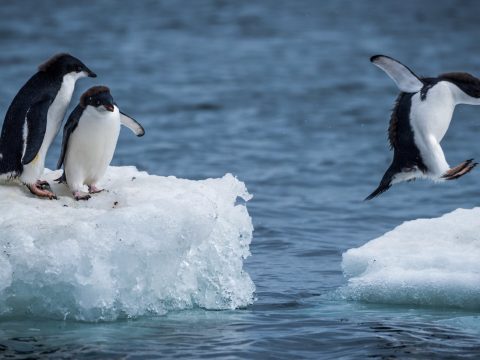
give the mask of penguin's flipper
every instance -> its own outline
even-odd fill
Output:
[[[78,125],[83,110],[78,104],[70,115],[64,127],[63,134],[61,154],[57,163],[57,169],[60,169],[63,163],[67,148],[70,135],[71,135]],[[56,180],[55,181],[59,180],[60,178]]]
[[[140,137],[144,135],[145,131],[143,127],[134,119],[128,115],[122,112],[120,112],[120,118],[121,124],[125,126],[131,130],[136,136]]]
[[[398,87],[402,92],[411,93],[415,93],[419,91],[423,88],[424,84],[410,69],[396,60],[387,56],[381,55],[375,55],[370,58],[370,61],[375,65],[381,69],[395,82]]]
[[[25,119],[26,122],[24,126],[24,139],[25,143],[23,155],[21,161],[23,165],[28,164],[34,160],[40,149],[44,138],[47,125],[47,116],[48,110],[52,101],[50,97],[46,97],[41,100],[33,104],[27,111]]]

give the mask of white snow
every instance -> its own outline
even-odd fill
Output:
[[[130,167],[110,167],[100,185],[108,191],[94,195],[88,202],[75,202],[64,184],[51,186],[60,198],[56,202],[32,197],[25,187],[14,184],[0,185],[0,317],[13,316],[26,316],[95,321],[164,313],[169,311],[198,307],[209,309],[233,309],[247,306],[253,301],[254,285],[250,277],[243,269],[243,260],[250,255],[249,248],[253,230],[252,223],[244,202],[251,198],[244,184],[229,174],[220,179],[196,181],[150,175]],[[44,178],[51,183],[61,173],[47,171]]]
[[[444,307],[453,307],[480,310],[480,207],[470,210],[458,209],[439,218],[409,221],[380,237],[358,248],[351,249],[344,253],[342,265],[344,274],[348,279],[348,285],[339,291],[345,299],[376,303],[418,305]]]

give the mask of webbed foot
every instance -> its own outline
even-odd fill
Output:
[[[103,191],[104,191],[104,189],[100,189],[98,188],[94,185],[89,185],[88,187],[90,195],[91,194],[99,193]]]
[[[91,197],[88,193],[80,192],[81,191],[77,191],[73,193],[74,198],[78,201],[81,200],[85,200],[85,201],[90,199]]]
[[[29,189],[31,193],[39,197],[44,197],[50,199],[57,199],[57,197],[55,193],[53,193],[48,182],[39,180],[34,184],[26,184],[27,188]]]
[[[445,179],[446,180],[454,180],[459,178],[471,171],[478,163],[473,163],[473,159],[469,159],[454,167],[448,170],[441,178]]]

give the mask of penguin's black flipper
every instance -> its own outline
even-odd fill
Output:
[[[415,93],[419,91],[423,88],[424,84],[422,80],[417,77],[408,67],[402,64],[398,61],[394,59],[384,55],[375,55],[370,58],[370,61],[375,65],[381,69],[395,82],[398,87],[402,92],[411,93]]]
[[[145,133],[144,128],[134,119],[128,115],[120,111],[120,118],[121,124],[125,126],[131,130],[136,136],[140,137],[144,135]]]
[[[47,125],[47,116],[48,110],[52,101],[51,97],[46,97],[41,100],[33,104],[28,110],[25,118],[26,124],[26,134],[24,134],[26,144],[23,156],[21,161],[23,165],[28,164],[34,160],[40,149],[44,138]]]
[[[70,135],[71,135],[78,125],[79,120],[83,112],[83,108],[81,106],[77,105],[70,115],[64,127],[63,134],[61,154],[57,163],[57,169],[61,168],[63,163],[67,148]],[[56,181],[60,179],[54,180]]]

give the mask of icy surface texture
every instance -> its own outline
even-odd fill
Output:
[[[17,185],[0,185],[0,316],[35,316],[92,321],[141,316],[197,307],[208,309],[233,309],[246,306],[252,302],[255,287],[250,277],[243,269],[243,260],[250,254],[249,249],[253,229],[250,217],[244,204],[238,204],[237,198],[251,199],[244,184],[229,174],[220,179],[194,181],[149,175],[132,167],[110,167],[101,184],[107,191],[95,195],[87,202],[75,202],[64,185],[53,185],[53,189],[60,197],[56,202],[32,197],[25,188]],[[51,183],[60,173],[47,171],[44,178]]]
[[[377,303],[419,305],[443,307],[455,307],[467,309],[480,309],[480,207],[470,210],[458,209],[439,218],[414,220],[401,225],[392,231],[358,248],[350,249],[344,253],[342,265],[344,274],[348,279],[348,285],[340,291],[346,299]]]

